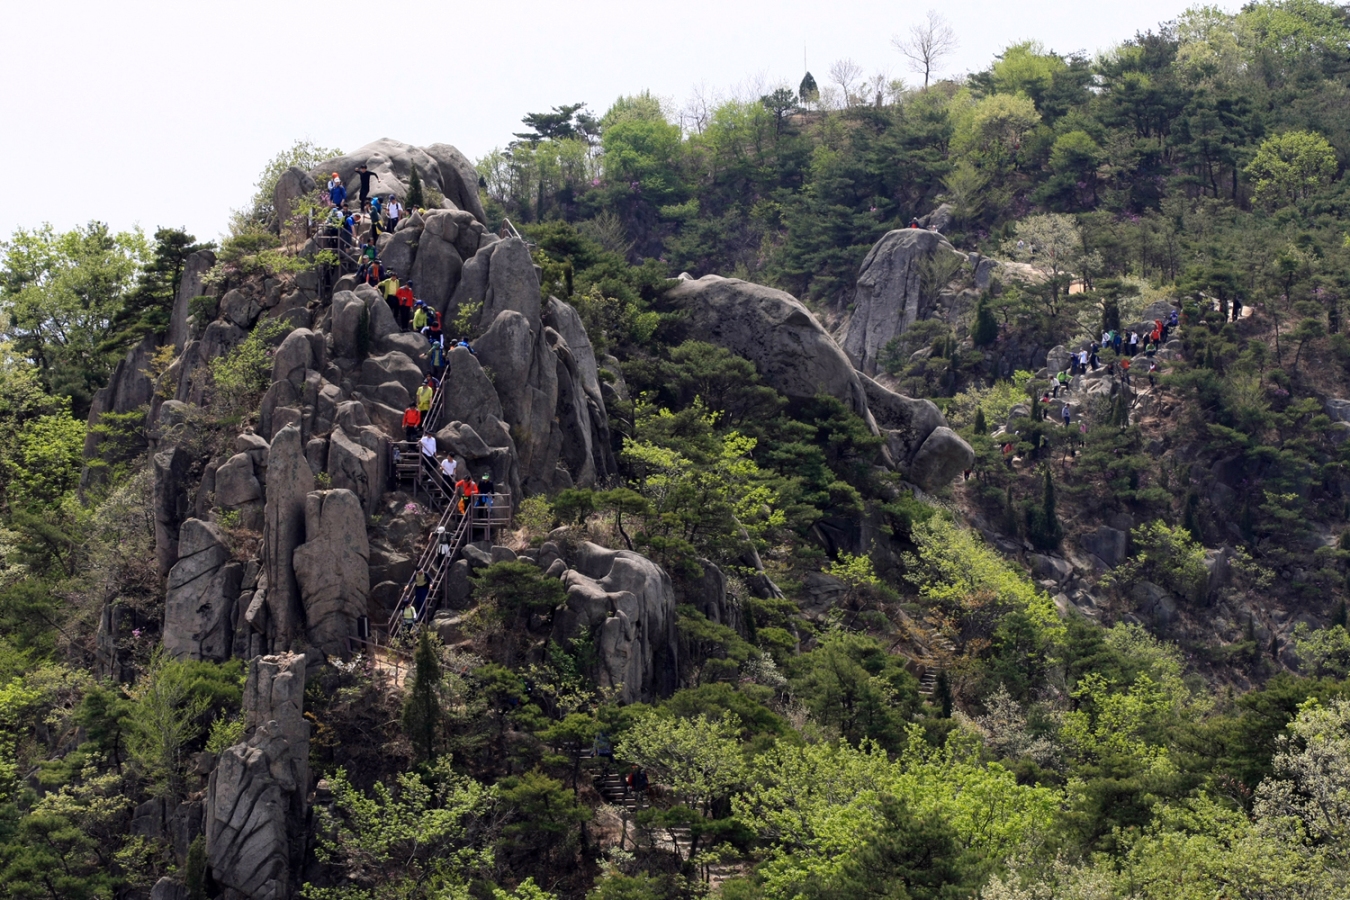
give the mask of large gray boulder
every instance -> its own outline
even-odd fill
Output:
[[[452,240],[447,240],[427,227],[418,243],[411,269],[411,276],[416,286],[416,296],[438,310],[444,310],[458,283],[463,262]],[[432,212],[429,221],[439,224],[438,220],[454,225],[449,220],[451,211]]]
[[[206,806],[206,849],[212,876],[231,900],[287,900],[295,895],[305,848],[306,804],[310,778],[308,765],[310,726],[303,716],[306,658],[302,654],[255,657],[250,663],[244,695],[246,740],[223,751],[208,782]]]
[[[471,163],[453,146],[436,143],[425,149],[387,138],[381,138],[343,156],[327,160],[311,171],[311,175],[325,184],[332,172],[338,172],[342,177],[350,198],[355,201],[359,195],[359,181],[356,176],[357,165],[365,164],[373,174],[371,193],[383,196],[393,193],[401,199],[405,197],[412,168],[416,167],[424,187],[440,192],[455,208],[466,210],[481,221],[486,218],[477,192],[478,177]]]
[[[280,235],[286,240],[302,242],[305,238],[305,224],[301,222],[293,222],[292,217],[298,202],[314,192],[317,186],[314,178],[298,167],[290,166],[278,179],[273,191],[273,215],[272,230]]]
[[[331,306],[331,317],[329,327],[333,340],[333,354],[340,359],[359,359],[358,346],[358,335],[362,318],[366,316],[369,325],[369,315],[366,304],[353,291],[340,291],[334,293]]]
[[[864,260],[859,273],[851,314],[843,331],[842,347],[858,369],[871,377],[877,373],[880,354],[887,344],[905,332],[914,322],[931,316],[941,285],[929,284],[934,268],[942,272],[945,262],[950,262],[948,269],[965,264],[967,258],[958,252],[938,233],[924,229],[901,229],[889,232],[875,244]],[[935,265],[936,257],[946,257]]]
[[[793,297],[781,291],[736,279],[710,275],[681,282],[664,296],[688,313],[691,337],[719,345],[755,363],[765,382],[792,399],[808,399],[822,393],[836,397],[872,425],[862,384],[852,364],[806,307]]]
[[[365,517],[359,498],[348,489],[311,492],[307,498],[305,512],[306,543],[296,549],[293,556],[295,573],[301,591],[310,642],[331,657],[347,658],[350,654],[347,639],[356,634],[356,620],[367,613],[367,602],[370,591],[369,572],[370,551],[365,525]]]
[[[925,440],[911,461],[905,474],[910,481],[927,491],[935,490],[947,484],[963,471],[972,467],[974,462],[974,452],[967,442],[944,424],[935,429]]]
[[[518,455],[524,490],[528,493],[546,492],[552,488],[562,442],[555,421],[558,400],[557,357],[542,333],[542,326],[515,310],[502,310],[488,330],[476,343],[478,357],[483,366],[493,370],[495,388],[502,405],[504,420],[510,428]]]
[[[362,509],[369,515],[375,512],[383,491],[384,479],[378,449],[361,445],[361,430],[356,431],[354,436],[349,436],[345,428],[338,426],[330,435],[326,468],[332,480],[333,487],[351,491],[360,501]],[[365,410],[358,404],[352,404],[365,418]]]
[[[479,176],[472,162],[453,146],[442,143],[435,143],[424,148],[425,152],[438,162],[442,194],[458,208],[471,214],[480,222],[487,222],[479,193]]]
[[[272,382],[290,381],[296,385],[304,381],[306,371],[316,369],[316,363],[313,352],[313,333],[308,329],[301,328],[291,331],[276,350],[273,356]]]
[[[182,352],[187,342],[189,335],[188,323],[190,300],[203,294],[204,276],[216,264],[215,254],[210,250],[198,250],[189,255],[186,260],[175,295],[174,306],[171,315],[168,340],[174,347],[176,352]]]
[[[570,422],[575,415],[577,427],[584,427],[588,421],[590,430],[588,448],[597,480],[608,480],[617,473],[617,464],[613,454],[611,433],[598,364],[593,348],[579,314],[572,306],[551,296],[544,307],[544,323],[556,330],[565,343],[567,354],[566,364],[569,378],[565,380],[561,369],[559,374],[563,419]],[[577,436],[565,435],[563,452],[570,460],[580,442]],[[568,412],[569,404],[579,407],[575,414]],[[575,469],[572,476],[580,484]]]
[[[676,602],[670,577],[660,566],[640,554],[622,550],[614,551],[585,541],[567,557],[571,568],[561,574],[568,597],[565,607],[555,615],[555,639],[571,639],[584,629],[594,637],[598,658],[596,677],[602,686],[616,689],[623,702],[648,702],[671,693],[676,685],[678,666],[678,638],[675,621]]]
[[[169,574],[166,594],[163,642],[166,651],[177,659],[224,661],[231,657],[235,603],[239,594],[243,566],[230,561],[230,554],[222,534],[214,524],[195,519],[189,519],[183,523],[179,538],[179,558]]]
[[[303,622],[299,588],[293,566],[293,554],[305,537],[306,498],[314,489],[314,475],[306,457],[298,426],[288,425],[278,431],[271,444],[265,514],[263,561],[267,583],[265,601],[269,617],[267,632],[272,648],[286,650],[301,635]]]
[[[541,298],[539,281],[528,246],[520,238],[510,238],[494,244],[483,252],[489,254],[487,287],[480,323],[485,324],[493,323],[503,311],[516,311],[532,323],[539,321],[541,312]]]

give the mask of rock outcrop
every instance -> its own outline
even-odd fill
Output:
[[[223,751],[208,782],[206,806],[206,847],[212,876],[225,889],[224,900],[287,900],[294,896],[303,855],[309,773],[308,762],[310,727],[303,714],[306,661],[303,655],[287,654],[257,657],[250,662],[244,697],[246,740]]]
[[[821,393],[834,396],[871,424],[862,383],[851,362],[808,309],[796,298],[775,289],[732,278],[711,275],[695,280],[684,280],[664,296],[687,313],[691,337],[717,344],[755,363],[765,382],[791,399],[809,399]]]
[[[594,638],[599,659],[597,677],[602,686],[616,688],[623,702],[647,701],[670,694],[677,682],[678,650],[674,590],[669,576],[660,566],[638,553],[606,549],[586,541],[566,558],[571,567],[560,574],[569,598],[555,618],[555,637],[560,640],[572,638],[585,628]],[[540,564],[547,562],[550,556],[541,549]]]
[[[309,641],[328,655],[346,659],[350,655],[346,639],[356,634],[357,617],[366,615],[370,588],[369,565],[370,551],[361,502],[354,492],[343,489],[311,492],[306,499],[305,514],[306,542],[294,551],[293,565],[302,598]]]
[[[885,462],[927,491],[939,487],[973,463],[973,450],[957,435],[946,428],[946,421],[934,404],[897,395],[856,370],[848,358],[807,309],[788,293],[734,279],[706,276],[697,280],[686,280],[665,294],[665,299],[687,313],[690,337],[721,345],[754,363],[767,384],[792,399],[808,399],[824,392],[841,400],[877,433],[886,435]]]
[[[306,499],[314,489],[314,475],[306,458],[299,427],[289,424],[280,430],[271,444],[266,502],[263,559],[266,587],[263,592],[268,615],[265,628],[254,617],[253,626],[268,635],[272,648],[289,649],[291,642],[301,634],[303,621],[299,589],[293,566],[293,554],[304,538]]]
[[[365,164],[372,173],[371,194],[406,196],[408,182],[414,165],[425,189],[437,191],[454,207],[470,213],[481,222],[486,219],[478,193],[478,176],[472,164],[453,146],[438,143],[422,148],[383,137],[343,156],[326,160],[309,173],[316,180],[324,184],[334,171],[340,174],[353,201],[359,196],[359,180],[356,172],[357,166]]]
[[[232,650],[235,606],[244,569],[241,563],[231,561],[224,537],[214,524],[190,518],[182,526],[179,537],[179,558],[168,575],[163,640],[164,649],[177,659],[206,660],[219,662],[230,658]]]
[[[937,232],[924,229],[901,229],[889,232],[873,246],[861,266],[851,312],[842,334],[842,347],[857,368],[869,377],[877,374],[881,351],[917,321],[932,316],[940,285],[932,284],[934,277],[954,272],[966,263],[967,258],[958,252]]]

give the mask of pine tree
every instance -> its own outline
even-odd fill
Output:
[[[981,295],[977,303],[975,314],[975,319],[970,332],[973,343],[978,347],[989,346],[996,341],[998,334],[998,324],[988,305],[987,295]]]
[[[977,408],[974,423],[974,429],[977,434],[982,435],[988,435],[988,430],[986,420],[982,408]]]
[[[1041,506],[1029,505],[1026,512],[1027,526],[1027,537],[1036,548],[1045,551],[1056,549],[1063,538],[1063,528],[1057,517],[1054,485],[1048,466],[1044,470],[1044,491]]]
[[[799,95],[800,101],[804,104],[810,103],[819,99],[819,91],[817,83],[812,75],[808,70],[802,80],[799,87]]]
[[[187,857],[185,871],[185,878],[188,900],[207,900],[208,895],[206,888],[207,860],[205,842],[203,835],[198,835],[190,844]]]
[[[423,187],[419,174],[415,165],[411,169],[409,181],[408,192],[405,205],[410,212],[415,211],[424,205],[425,201]]]
[[[1104,301],[1102,309],[1102,332],[1119,331],[1121,327],[1119,305],[1117,299],[1112,298]]]
[[[402,724],[420,761],[430,761],[436,757],[437,739],[442,712],[438,690],[441,674],[436,652],[428,631],[422,630],[414,656],[413,684],[410,689],[402,711]]]

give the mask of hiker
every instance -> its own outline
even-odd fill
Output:
[[[1045,391],[1039,401],[1044,404],[1049,404],[1052,400],[1050,393],[1047,391]]]
[[[341,208],[342,213],[341,236],[343,248],[351,248],[353,241],[353,234],[355,227],[355,222],[352,215],[344,204]]]
[[[1179,311],[1173,308],[1168,317],[1167,324],[1169,329],[1178,327],[1179,322]]]
[[[359,193],[359,199],[361,211],[366,212],[369,206],[369,192],[371,180],[374,173],[370,172],[365,164],[362,164],[357,167],[357,174],[360,180]]]
[[[421,420],[421,416],[416,406],[410,403],[405,412],[402,421],[405,432],[405,440],[409,442],[416,440],[420,429]]]
[[[1241,316],[1243,305],[1240,299],[1234,297],[1232,301],[1232,321],[1237,322]]]
[[[476,356],[476,352],[468,342],[467,338],[462,338],[457,342],[455,346],[463,348],[472,354]]]
[[[429,580],[424,569],[419,568],[414,577],[414,603],[416,611],[415,616],[421,618],[425,610],[426,601],[429,590]]]
[[[649,785],[649,779],[644,770],[635,763],[630,768],[629,772],[625,777],[625,783],[627,790],[635,796],[639,797],[647,792]]]
[[[1005,443],[1001,449],[1006,467],[1011,471],[1013,468],[1013,455],[1014,447],[1013,443],[1010,441]]]
[[[442,314],[436,310],[428,306],[428,339],[434,343],[439,343],[442,336]]]
[[[419,445],[423,456],[428,465],[434,467],[437,454],[437,440],[434,434],[425,431],[419,441]]]
[[[1139,336],[1137,332],[1131,330],[1130,335],[1128,351],[1129,356],[1133,357],[1137,355],[1139,348]]]
[[[412,330],[420,333],[427,325],[427,308],[425,303],[421,301],[416,301],[412,318]]]
[[[421,418],[425,419],[430,411],[431,406],[434,396],[434,389],[429,383],[425,382],[418,387],[415,397],[416,405]]]
[[[415,625],[417,612],[413,604],[409,603],[404,607],[402,615],[403,617],[403,625],[405,630],[410,632]]]
[[[457,469],[457,462],[452,454],[447,453],[443,459],[440,466],[440,471],[446,483],[451,485],[455,484],[455,476]]]
[[[1129,373],[1130,363],[1129,358],[1125,358],[1120,361],[1121,369],[1121,374],[1122,380],[1125,385],[1131,385]]]
[[[373,224],[379,223],[381,219],[383,210],[382,203],[378,195],[370,199],[370,212]]]
[[[1148,371],[1148,378],[1150,387],[1156,386],[1155,377],[1159,370],[1159,367],[1156,360],[1150,360]]]
[[[1058,388],[1063,390],[1067,394],[1070,389],[1070,376],[1067,371],[1061,370],[1057,376]]]
[[[387,227],[386,230],[391,233],[395,231],[401,216],[403,208],[394,194],[390,194],[386,208]]]
[[[398,288],[396,295],[398,300],[397,318],[400,329],[407,330],[409,326],[415,301],[414,296],[414,283],[410,280]]]
[[[1118,332],[1112,332],[1112,338],[1111,345],[1114,352],[1120,354],[1124,337]]]
[[[478,484],[478,505],[491,508],[493,505],[494,483],[490,474],[485,472],[479,479]]]
[[[909,228],[914,229],[918,229],[920,226],[919,222],[917,218],[912,218]]]
[[[453,550],[451,542],[451,536],[446,530],[444,526],[438,526],[437,530],[438,544],[438,550],[443,562],[448,562]]]
[[[1064,426],[1067,430],[1069,428],[1071,420],[1071,410],[1069,404],[1066,403],[1062,405],[1061,414]]]
[[[336,208],[342,207],[346,200],[347,194],[340,177],[337,173],[333,173],[332,179],[329,183],[329,189],[328,194],[331,205]]]
[[[444,350],[440,340],[433,340],[431,344],[428,357],[433,375],[439,376],[444,366],[445,361]]]

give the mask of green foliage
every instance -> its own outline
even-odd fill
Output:
[[[252,412],[271,383],[272,362],[268,351],[276,339],[288,331],[288,326],[279,320],[265,319],[257,325],[241,343],[228,353],[211,361],[212,409],[215,414],[225,419],[244,415]]]
[[[779,747],[756,758],[749,773],[749,787],[732,801],[737,819],[767,840],[770,854],[760,870],[768,896],[792,896],[806,884],[831,884],[845,872],[857,872],[848,861],[885,828],[883,796],[904,804],[920,822],[940,818],[950,827],[957,846],[965,848],[977,863],[994,866],[1027,841],[1051,834],[1061,796],[1049,788],[1018,785],[1016,778],[999,764],[981,762],[978,745],[967,732],[953,731],[942,748],[929,746],[917,726],[910,726],[907,742],[895,760],[871,742],[856,748],[844,742],[811,744],[798,748]],[[945,864],[934,872],[942,880]]]
[[[429,630],[424,628],[419,635],[413,662],[412,684],[408,689],[402,712],[402,725],[412,744],[418,759],[424,762],[433,761],[437,755],[439,734],[443,726],[443,715],[439,694],[441,671],[436,649]]]
[[[410,168],[408,190],[404,205],[410,210],[417,211],[425,206],[426,200],[420,175],[415,165]]]
[[[334,801],[332,811],[321,807],[315,809],[317,820],[315,858],[342,875],[337,888],[305,884],[302,895],[309,900],[350,900],[394,896],[425,900],[463,892],[473,878],[480,877],[492,861],[484,821],[496,804],[496,791],[453,771],[447,756],[433,762],[425,776],[413,773],[400,774],[392,784],[377,783],[368,794],[356,788],[341,768],[329,779]]]
[[[1208,578],[1205,549],[1182,527],[1171,527],[1158,520],[1132,529],[1131,536],[1136,552],[1127,563],[1109,574],[1107,582],[1127,590],[1142,580],[1153,581],[1192,603],[1203,602]]]
[[[1253,180],[1257,199],[1273,207],[1283,206],[1304,199],[1322,187],[1337,171],[1336,151],[1323,136],[1314,132],[1292,131],[1269,137],[1261,144],[1245,171]]]
[[[1056,511],[1055,490],[1049,467],[1046,467],[1043,474],[1043,491],[1041,503],[1037,505],[1029,505],[1026,510],[1026,534],[1033,546],[1042,551],[1052,551],[1058,547],[1063,537],[1063,528]]]
[[[255,186],[256,190],[247,207],[234,213],[231,223],[231,235],[236,236],[247,231],[261,227],[277,227],[276,212],[273,202],[275,187],[282,174],[292,166],[308,171],[325,161],[343,155],[339,149],[319,147],[309,140],[296,140],[291,146],[270,159],[260,174]]]
[[[648,771],[653,781],[666,785],[685,803],[709,815],[717,801],[727,798],[743,777],[743,762],[738,734],[741,725],[732,713],[724,713],[716,719],[701,714],[694,718],[679,718],[654,710],[637,717],[614,748],[618,757],[638,764]]]
[[[85,417],[94,392],[105,383],[124,347],[106,341],[134,289],[142,265],[151,251],[141,232],[112,233],[104,223],[93,222],[59,234],[49,224],[33,230],[18,229],[8,241],[0,242],[0,339],[13,343],[14,350],[33,363],[47,392],[70,399],[76,416]]]
[[[206,880],[208,863],[204,835],[197,835],[189,846],[185,869],[185,882],[188,900],[207,900]]]
[[[793,659],[789,670],[791,690],[805,705],[816,722],[854,745],[870,741],[888,749],[899,749],[906,741],[907,722],[919,708],[918,681],[904,669],[900,659],[891,655],[874,639],[851,634],[834,634],[826,638],[817,649]]]

